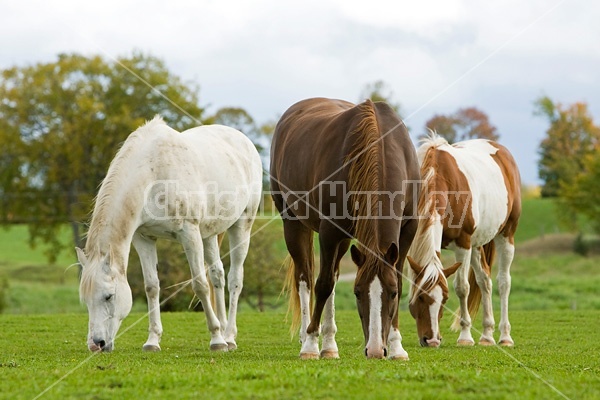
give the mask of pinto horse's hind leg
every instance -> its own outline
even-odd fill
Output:
[[[179,241],[182,243],[190,266],[192,281],[192,288],[202,304],[205,314],[208,328],[211,335],[210,345],[210,349],[214,351],[227,351],[228,347],[221,332],[221,326],[217,317],[211,305],[210,298],[209,284],[206,276],[206,272],[204,262],[204,252],[202,239],[197,225],[190,223],[186,223],[183,230],[178,236]]]
[[[468,297],[470,289],[470,285],[468,279],[472,249],[471,248],[465,249],[457,246],[454,250],[457,262],[460,262],[461,264],[456,273],[454,284],[454,288],[460,303],[460,316],[459,324],[461,331],[457,343],[460,346],[470,346],[474,345],[474,341],[471,332],[472,321],[468,309]]]
[[[492,305],[492,279],[486,272],[482,266],[481,254],[478,247],[471,252],[471,266],[475,275],[476,282],[481,291],[481,302],[483,314],[483,330],[479,342],[480,345],[495,345],[495,341],[493,335],[495,323]]]
[[[159,290],[159,281],[157,271],[157,262],[156,241],[135,233],[132,242],[139,256],[142,268],[143,275],[148,307],[149,325],[149,334],[148,339],[143,346],[143,351],[160,351],[159,341],[163,332],[160,315]]]
[[[506,236],[498,235],[495,240],[495,244],[497,249],[498,267],[497,281],[500,298],[500,302],[501,314],[499,326],[500,333],[499,344],[505,346],[513,346],[514,342],[510,335],[511,327],[508,316],[508,301],[511,288],[511,281],[510,268],[514,255],[514,245]]]
[[[229,316],[226,327],[224,337],[228,345],[230,350],[236,349],[237,345],[235,341],[237,334],[237,326],[236,322],[239,297],[243,287],[244,264],[248,251],[250,242],[251,230],[253,220],[250,218],[244,218],[237,221],[228,231],[230,247],[230,256],[231,264],[228,276],[229,306]]]

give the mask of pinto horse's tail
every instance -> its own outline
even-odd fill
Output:
[[[469,276],[468,280],[470,289],[467,301],[469,316],[470,314],[472,320],[476,317],[481,301],[482,295],[481,290],[476,281],[475,274],[472,267],[469,272]],[[481,264],[483,269],[488,276],[491,276],[491,269],[495,255],[495,246],[493,240],[480,248],[481,260]],[[457,331],[461,329],[460,320],[460,307],[455,313],[455,317],[451,327],[452,330]]]

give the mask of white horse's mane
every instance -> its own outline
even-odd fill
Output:
[[[114,158],[111,162],[106,175],[102,182],[98,193],[95,199],[95,205],[93,209],[92,218],[86,240],[85,253],[89,263],[82,268],[80,283],[80,297],[82,298],[91,292],[93,283],[97,272],[102,266],[101,257],[105,257],[108,254],[102,254],[98,242],[99,236],[103,227],[107,224],[107,214],[112,206],[111,201],[115,191],[118,190],[121,183],[128,171],[124,166],[144,135],[158,126],[166,125],[165,121],[157,114],[152,120],[148,121],[131,133],[123,143]]]

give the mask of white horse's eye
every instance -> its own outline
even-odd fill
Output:
[[[110,295],[106,295],[104,299],[104,300],[108,302],[108,301],[112,300],[113,296],[113,294],[108,294]]]

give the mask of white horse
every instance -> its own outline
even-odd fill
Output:
[[[158,351],[162,330],[160,315],[156,244],[157,237],[175,240],[182,244],[190,266],[193,290],[203,305],[211,337],[210,350],[225,351],[236,348],[236,314],[238,299],[242,289],[243,265],[248,250],[251,229],[261,198],[262,167],[260,158],[252,142],[240,132],[232,128],[218,125],[196,127],[181,133],[171,128],[158,116],[129,135],[113,160],[97,196],[85,249],[76,249],[81,266],[80,298],[88,306],[89,318],[88,348],[92,351],[111,351],[121,322],[131,310],[132,297],[126,274],[130,244],[134,246],[141,260],[149,313],[149,337],[142,349],[149,351]],[[220,259],[217,235],[226,231],[230,237],[231,267],[228,275],[229,315],[227,319],[224,292],[225,279],[223,265]],[[216,311],[211,305],[205,267],[208,269],[210,280],[215,290]]]

